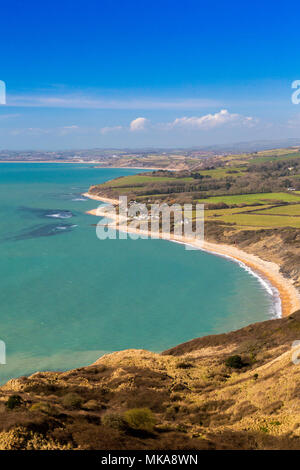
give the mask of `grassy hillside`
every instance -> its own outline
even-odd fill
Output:
[[[267,228],[271,229],[285,227],[300,228],[299,210],[300,206],[300,155],[299,148],[288,149],[279,149],[247,154],[199,157],[197,165],[189,166],[179,171],[160,170],[142,174],[123,177],[90,188],[90,193],[102,196],[116,198],[121,195],[127,195],[129,199],[147,203],[150,207],[151,203],[205,203],[207,221],[217,220],[225,226],[229,224],[237,230],[248,228],[249,230]]]
[[[106,355],[90,366],[66,372],[44,372],[12,380],[0,388],[0,449],[231,449],[300,449],[299,366],[292,362],[291,343],[300,338],[300,311],[287,318],[255,324],[231,333],[200,338],[178,346],[160,355],[141,350],[129,350]]]
[[[146,150],[137,152],[121,150],[92,151],[88,151],[76,152],[76,156],[82,158],[102,158],[98,166],[125,167],[160,168],[166,169],[189,170],[205,169],[205,166],[209,165],[222,163],[224,168],[215,173],[216,178],[225,176],[231,168],[241,172],[243,171],[243,166],[253,162],[258,163],[263,163],[275,161],[285,161],[292,158],[296,159],[300,157],[299,147],[291,147],[244,153],[224,154],[226,149],[220,148],[218,152],[216,149],[176,149],[163,151],[158,149],[151,151]],[[64,155],[60,158],[67,158],[68,155]]]

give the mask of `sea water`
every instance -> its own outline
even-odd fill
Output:
[[[141,348],[153,351],[161,351],[196,337],[230,331],[254,322],[269,319],[274,315],[274,300],[260,280],[232,261],[200,251],[189,251],[182,245],[162,240],[99,240],[96,235],[97,218],[85,213],[99,204],[95,201],[84,198],[81,194],[91,186],[120,176],[138,173],[140,170],[94,168],[91,164],[60,164],[2,163],[0,167],[0,339],[5,342],[7,352],[6,365],[0,365],[0,381],[41,370],[64,370],[90,364],[103,354],[128,348]]]

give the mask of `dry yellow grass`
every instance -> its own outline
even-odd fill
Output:
[[[162,354],[158,354],[143,350],[127,350],[103,356],[93,365],[72,371],[36,373],[30,377],[12,380],[0,389],[0,449],[22,448],[27,449],[65,448],[69,446],[76,449],[292,449],[300,449],[300,433],[299,366],[292,362],[291,343],[300,337],[300,311],[289,317],[251,325],[236,332],[197,339],[178,346]],[[118,426],[129,409],[151,409],[155,419],[154,431],[132,430]],[[22,397],[23,405],[9,412],[4,405],[8,396],[18,393]],[[80,408],[65,407],[63,397],[69,393],[76,393],[82,400]],[[245,365],[240,369],[233,369],[225,365],[226,357],[239,354]],[[109,428],[111,422],[115,425]]]

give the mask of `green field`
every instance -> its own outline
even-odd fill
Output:
[[[241,167],[237,167],[231,166],[230,167],[214,169],[212,170],[208,170],[200,171],[199,173],[204,176],[209,176],[212,178],[217,179],[221,179],[227,177],[235,177],[240,176],[240,175],[245,173],[244,169],[245,170],[246,166]],[[236,173],[231,173],[231,171],[236,171]]]
[[[258,215],[258,213],[253,213],[251,214],[235,214],[226,216],[222,216],[222,221],[229,223],[233,223],[239,226],[247,226],[259,228],[266,228],[287,227],[291,227],[300,228],[300,217],[273,216],[263,215]]]
[[[126,195],[143,202],[152,203],[158,200],[170,204],[178,203],[183,204],[187,201],[203,203],[205,207],[205,220],[232,225],[233,229],[245,228],[249,229],[262,228],[295,227],[300,229],[300,195],[299,186],[300,166],[300,147],[289,147],[256,152],[206,157],[201,160],[197,156],[169,154],[155,155],[150,154],[147,158],[155,160],[158,166],[159,159],[169,161],[169,168],[175,168],[176,164],[180,162],[179,172],[154,173],[150,172],[128,176],[109,181],[101,185],[101,190],[106,190],[110,196]],[[208,209],[208,204],[226,204],[234,207],[216,208]],[[296,188],[298,191],[287,191],[288,187]],[[134,164],[138,165],[138,158],[134,158]],[[199,174],[204,178],[194,178]]]
[[[277,149],[272,151],[264,152],[260,157],[259,155],[254,157],[250,162],[255,164],[264,163],[272,161],[283,161],[281,160],[289,159],[300,158],[300,152],[298,151],[292,150],[288,151],[287,149]]]
[[[129,188],[139,184],[144,185],[142,184],[149,183],[153,183],[153,184],[161,182],[186,182],[193,181],[193,177],[179,178],[174,178],[166,177],[154,176],[147,174],[142,175],[135,175],[127,176],[112,180],[102,184],[103,187],[120,187],[120,186]]]
[[[270,209],[266,209],[260,212],[263,215],[276,215],[295,216],[299,216],[300,218],[300,203],[298,204],[290,204],[286,206],[284,206],[274,207]]]
[[[296,193],[288,193],[282,192],[280,193],[269,193],[247,194],[239,195],[217,196],[209,197],[205,199],[201,199],[197,202],[206,204],[211,203],[219,203],[223,202],[229,205],[236,204],[263,204],[281,201],[284,202],[300,202],[300,194],[295,192]]]
[[[274,206],[268,205],[262,205],[258,206],[252,206],[248,208],[246,207],[241,208],[241,207],[225,209],[209,210],[205,210],[205,213],[206,217],[217,217],[229,215],[242,213],[246,211],[253,211],[263,209],[267,209]]]
[[[275,207],[271,205],[262,205],[247,207],[232,208],[215,210],[205,210],[205,220],[218,220],[226,223],[230,223],[242,228],[248,227],[257,228],[272,228],[289,226],[290,227],[300,228],[300,201],[299,196],[292,200],[294,204],[289,203],[288,205],[281,206],[279,205]],[[286,193],[278,193],[276,198],[283,197],[282,194],[286,195]],[[257,200],[261,201],[264,199],[259,199],[262,195],[256,194]],[[241,203],[241,199],[234,199],[237,200]],[[245,204],[245,199],[242,200]],[[288,193],[287,196],[291,196]]]
[[[289,159],[300,158],[299,148],[281,148],[279,149],[266,150],[254,153],[246,153],[226,155],[221,157],[223,161],[230,165],[243,164],[251,164],[249,165],[265,163],[273,161],[283,161]]]

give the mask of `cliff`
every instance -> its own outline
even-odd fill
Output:
[[[237,247],[249,253],[257,255],[264,260],[274,262],[280,267],[280,271],[286,278],[291,279],[295,286],[299,289],[300,285],[300,230],[296,228],[288,227],[275,228],[271,229],[247,230],[236,230],[234,226],[219,224],[215,222],[206,222],[205,227],[205,236],[207,240],[218,243],[222,243]]]

